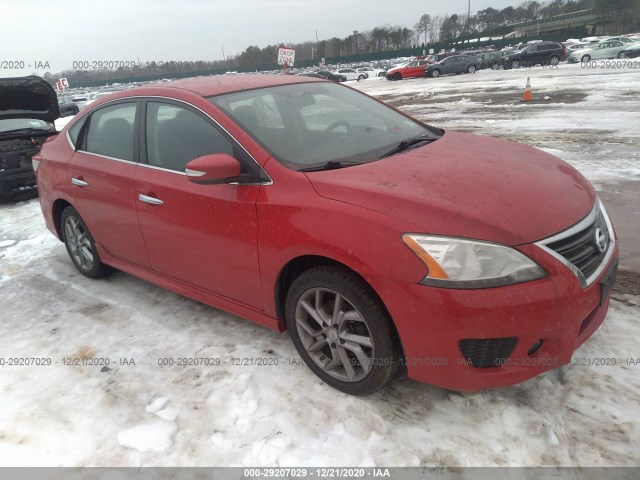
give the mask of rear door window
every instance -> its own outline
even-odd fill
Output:
[[[134,143],[135,121],[137,106],[137,102],[127,102],[100,108],[92,113],[87,132],[85,136],[83,149],[89,153],[97,154],[128,161],[134,161]]]

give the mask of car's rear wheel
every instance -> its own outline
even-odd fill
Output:
[[[71,259],[76,268],[84,275],[90,278],[99,278],[106,275],[112,271],[111,267],[103,264],[96,249],[94,240],[89,230],[77,211],[74,207],[69,206],[64,209],[61,218],[61,225],[62,238]]]
[[[518,60],[515,60],[511,61],[511,68],[514,69],[518,69],[520,66],[520,61]]]
[[[395,73],[394,73],[392,77],[394,81],[395,80],[401,80],[402,78],[402,77],[401,73],[397,72]]]
[[[366,284],[348,270],[330,266],[319,266],[306,271],[293,282],[287,294],[285,309],[287,325],[294,345],[309,368],[327,384],[348,394],[359,395],[371,394],[386,385],[395,375],[400,359],[400,348],[392,322],[384,308]]]
[[[586,63],[590,61],[591,59],[592,58],[588,55],[584,55],[581,59],[581,63]]]
[[[552,56],[550,59],[550,65],[552,66],[556,66],[558,65],[560,60],[559,57],[555,56]]]
[[[436,69],[435,69],[431,71],[431,76],[432,78],[436,78],[440,76],[440,71]]]
[[[476,69],[474,65],[470,65],[467,70],[467,73],[471,73],[469,74],[475,73]]]

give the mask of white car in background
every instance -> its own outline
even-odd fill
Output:
[[[579,49],[574,51],[568,56],[568,62],[573,63],[582,62],[582,63],[594,60],[598,60],[618,58],[622,58],[624,50],[629,45],[618,40],[604,40],[600,42],[583,49]]]
[[[386,71],[385,69],[369,67],[361,67],[356,70],[361,73],[365,73],[367,76],[367,78],[380,77],[385,77],[385,73]]]
[[[358,81],[363,80],[368,77],[365,72],[359,72],[352,68],[340,68],[340,69],[333,71],[334,74],[341,77],[347,81],[354,80]]]
[[[108,91],[110,92],[93,92],[89,94],[88,99],[84,105],[86,107],[100,98],[115,92]]]
[[[623,52],[624,59],[625,58],[636,58],[640,57],[640,42],[636,42],[638,43],[628,44]]]

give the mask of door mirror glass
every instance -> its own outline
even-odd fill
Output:
[[[232,156],[224,153],[218,153],[201,156],[187,163],[185,170],[186,175],[189,180],[195,183],[202,184],[221,184],[237,182],[241,172],[240,162]]]

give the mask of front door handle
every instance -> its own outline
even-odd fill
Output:
[[[139,194],[139,200],[146,203],[154,205],[163,205],[164,203],[163,201],[157,198],[148,196],[147,195]]]
[[[87,187],[89,184],[86,182],[80,179],[76,178],[72,178],[71,181],[72,184],[81,187]]]

